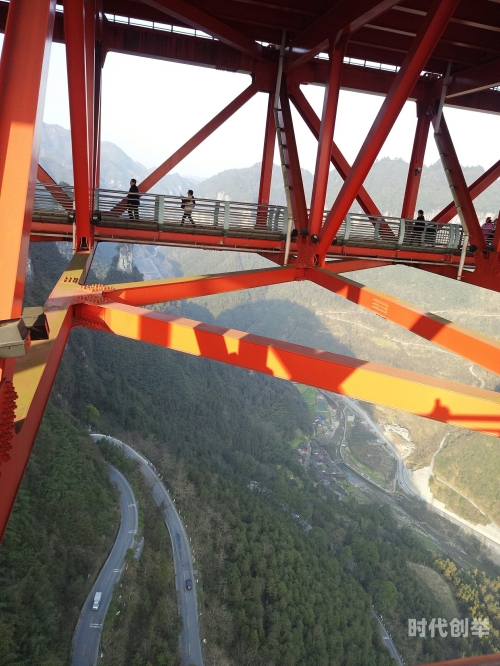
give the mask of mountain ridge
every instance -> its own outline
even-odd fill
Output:
[[[178,173],[169,173],[154,186],[153,191],[174,196],[193,188],[198,198],[256,202],[260,183],[260,162],[249,167],[228,169],[203,180],[193,176],[182,176]],[[382,213],[399,217],[405,190],[409,164],[400,158],[394,159],[386,157],[375,162],[364,184]],[[58,125],[44,124],[40,153],[40,163],[57,182],[73,183],[70,131]],[[128,190],[130,178],[142,180],[154,170],[131,158],[117,145],[104,140],[101,145],[101,187],[109,189]],[[451,195],[444,171],[440,162],[423,167],[421,183],[417,206],[425,211],[427,218],[431,218],[451,201]],[[490,215],[496,217],[500,207],[500,181],[497,180],[473,202],[480,219]],[[285,205],[285,199],[280,166],[274,164],[270,197],[271,203]],[[326,203],[326,207],[331,207],[344,181],[333,168],[329,175]],[[474,182],[486,170],[481,166],[462,166],[467,184]],[[302,168],[302,175],[306,199],[310,201],[313,183],[313,173]],[[361,212],[356,201],[352,207],[352,212]]]

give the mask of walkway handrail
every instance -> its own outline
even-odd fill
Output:
[[[187,229],[195,226],[210,234],[252,236],[256,234],[277,234],[283,238],[286,234],[288,222],[288,211],[284,206],[258,203],[196,198],[194,207],[190,206],[185,195],[168,195],[149,193],[138,193],[135,201],[128,201],[127,192],[109,189],[97,189],[95,200],[95,222],[104,227],[149,229],[161,231]],[[349,213],[339,229],[333,244],[345,246],[377,248],[446,254],[460,254],[464,241],[464,231],[461,225],[429,221],[423,221],[384,215],[371,215],[359,213]],[[68,202],[73,200],[73,187],[41,183],[37,185],[33,213],[35,221],[66,222],[68,218]],[[64,202],[60,201],[62,193],[69,198]]]
[[[195,198],[195,207],[191,210],[185,195],[166,195],[150,193],[138,193],[136,201],[128,202],[127,192],[102,188],[96,190],[95,203],[96,212],[102,218],[120,221],[122,226],[137,222],[139,227],[143,224],[156,223],[161,231],[164,225],[181,224],[201,226],[221,227],[227,232],[230,228],[249,229],[286,233],[287,223],[287,209],[279,205]],[[67,209],[60,204],[61,185],[37,184],[33,213],[41,215],[52,213],[56,216],[67,216]],[[71,200],[73,196],[73,188],[68,186],[61,187]]]

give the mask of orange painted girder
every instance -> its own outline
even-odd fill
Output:
[[[445,661],[435,662],[431,664],[427,664],[427,666],[500,666],[500,653],[496,653],[498,654],[477,656],[468,658]],[[422,664],[416,666],[424,666]]]
[[[192,247],[196,249],[231,250],[256,252],[275,251],[284,252],[285,240],[231,236],[231,229],[228,236],[204,235],[202,228],[196,228],[196,233],[184,233],[168,231],[144,230],[95,226],[95,237],[97,241],[132,242],[153,245],[170,245],[178,247]],[[457,255],[451,255],[372,247],[360,247],[337,245],[331,245],[327,253],[329,258],[362,259],[384,261],[396,260],[400,263],[429,263],[446,266],[457,270],[461,258]],[[32,221],[31,234],[40,239],[44,234],[67,234],[68,239],[72,237],[72,224],[65,224]],[[466,257],[465,267],[475,268],[474,257]],[[296,242],[291,244],[291,262],[297,251]]]
[[[473,331],[386,294],[344,277],[340,277],[324,269],[307,269],[306,278],[348,300],[406,329],[495,373],[500,375],[500,342]]]
[[[103,295],[106,300],[138,306],[211,295],[289,282],[294,280],[296,273],[296,267],[279,267],[268,269],[261,269],[229,273],[175,278],[164,280],[156,280],[145,282],[129,283],[112,285],[112,291],[107,287]]]
[[[154,245],[170,245],[180,247],[186,246],[198,249],[237,249],[243,251],[279,251],[284,252],[285,241],[279,238],[268,239],[254,236],[250,228],[247,236],[242,236],[236,233],[232,235],[230,229],[227,236],[208,234],[203,234],[203,229],[197,226],[190,232],[161,231],[144,229],[133,229],[127,228],[127,221],[123,220],[124,227],[114,227],[94,226],[94,233],[97,241],[124,242],[130,242]],[[68,238],[72,237],[73,227],[70,223],[42,222],[34,220],[31,226],[31,233],[39,236],[45,233],[67,234]]]
[[[120,304],[97,306],[83,304],[75,306],[75,325],[83,325],[190,354],[215,360],[288,380],[296,381],[340,394],[402,410],[421,416],[500,437],[500,394],[385,366],[246,333]]]
[[[44,307],[49,325],[50,335],[48,340],[33,341],[27,355],[16,359],[13,380],[14,387],[18,395],[15,419],[16,423],[16,433],[12,442],[11,459],[1,464],[0,472],[0,541],[1,541],[21,483],[50,394],[63,352],[71,329],[73,316],[72,310],[74,297],[79,291],[78,284],[85,279],[92,256],[87,252],[76,254],[62,275]]]
[[[16,0],[10,3],[0,65],[0,285],[1,292],[0,307],[0,320],[20,317],[22,310],[32,212],[35,190],[42,115],[55,13],[55,0]],[[0,379],[4,363],[0,361]]]

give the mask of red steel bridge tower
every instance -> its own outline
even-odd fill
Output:
[[[500,114],[500,7],[497,0],[129,0],[12,0],[0,2],[0,30],[5,33],[0,70],[0,536],[4,531],[18,491],[70,331],[75,326],[85,326],[307,384],[500,437],[500,394],[398,369],[163,314],[140,307],[156,303],[306,279],[500,375],[500,343],[344,277],[346,272],[398,263],[500,292],[500,227],[487,247],[472,201],[500,176],[500,159],[470,186],[466,184],[445,119],[448,106]],[[104,216],[97,201],[100,164],[101,72],[110,51],[250,74],[251,84],[139,185],[143,197],[155,184],[256,94],[264,92],[268,99],[256,224],[245,232],[226,223],[221,236],[202,226],[187,230],[157,221],[151,225],[130,224],[119,201]],[[458,212],[464,236],[457,251],[411,245],[384,219],[363,184],[406,101],[416,102],[415,135],[400,220],[414,218],[426,142],[431,128],[450,186],[450,204],[432,220],[444,230]],[[259,253],[277,265],[269,269],[107,286],[85,286],[85,280],[98,242],[118,242],[162,244]],[[51,42],[64,42],[66,49],[74,177],[73,199],[37,164]],[[74,255],[41,312],[22,311],[29,242],[73,240]],[[333,140],[340,88],[381,95],[386,97],[353,164],[349,164]],[[306,203],[291,111],[293,105],[319,143],[310,208]],[[275,141],[279,144],[287,198],[287,229],[277,236],[266,232]],[[356,199],[382,243],[338,242],[339,234]],[[37,180],[66,212],[63,220],[33,214]],[[331,209],[324,211],[329,170],[331,163],[345,181]],[[325,86],[322,116],[318,118],[300,88],[305,84]]]

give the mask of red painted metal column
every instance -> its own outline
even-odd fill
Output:
[[[426,113],[427,105],[418,101],[416,104],[417,116],[417,123],[412,153],[408,170],[408,174],[401,215],[402,218],[413,218],[415,213],[417,199],[421,177],[425,152],[430,124],[430,116]]]
[[[16,319],[21,316],[22,310],[36,180],[44,103],[55,15],[55,0],[11,0],[9,7],[0,66],[0,320]],[[0,479],[12,477],[11,466],[18,457],[18,450],[12,446],[17,395],[13,378],[15,358],[0,359]],[[14,499],[0,490],[0,513],[6,509],[10,512],[10,500]]]
[[[9,7],[0,66],[0,283],[0,321],[21,316],[37,173],[43,111],[55,14],[55,0],[12,0]],[[0,359],[0,426],[4,426],[0,432],[0,456],[10,446],[12,406],[4,402],[3,395],[10,385],[13,373],[14,359]]]
[[[273,168],[273,162],[276,136],[276,132],[274,114],[274,94],[269,92],[269,97],[267,110],[263,152],[258,200],[259,204],[269,205]],[[258,212],[256,227],[264,227],[267,225],[267,214],[266,209]]]
[[[76,249],[85,249],[92,246],[90,219],[92,212],[91,200],[92,194],[90,175],[90,163],[91,159],[89,151],[90,142],[88,116],[89,103],[87,91],[88,78],[87,73],[87,59],[86,55],[87,45],[86,35],[87,29],[84,8],[84,0],[65,0],[64,11],[64,26],[66,46],[69,100],[70,112],[76,218]]]
[[[343,60],[349,36],[342,36],[329,51],[330,63],[329,79],[325,88],[323,110],[319,135],[317,157],[311,201],[311,207],[309,223],[309,234],[319,234],[322,225],[325,205],[331,155],[331,148],[333,140],[337,109]]]
[[[348,176],[328,216],[323,229],[319,246],[319,254],[325,255],[342,222],[347,214],[359,190],[375,161],[403,106],[418,80],[420,75],[456,8],[460,0],[433,0],[427,13],[423,20],[410,48],[382,106],[368,134]]]
[[[468,187],[472,201],[481,194],[500,177],[500,159],[495,164],[486,171]],[[433,221],[444,222],[449,222],[457,213],[455,202],[452,201],[441,211],[433,218]]]
[[[0,320],[21,317],[33,203],[37,174],[43,111],[55,13],[55,0],[12,0],[9,8],[0,66],[0,259]]]
[[[96,30],[96,5],[95,0],[85,0],[84,9],[85,51],[85,66],[86,82],[87,104],[87,120],[88,158],[90,193],[90,212],[93,212],[95,172],[94,154],[96,129],[95,124],[95,77],[96,63],[95,52]]]
[[[100,169],[101,147],[101,105],[102,83],[102,70],[103,66],[102,51],[102,45],[100,41],[96,41],[95,46],[95,63],[94,86],[94,119],[93,123],[94,131],[93,158],[93,179],[92,184],[94,188],[100,188]],[[98,15],[97,20],[100,22]]]
[[[486,250],[486,244],[472,201],[469,190],[448,129],[444,116],[442,114],[440,121],[439,127],[434,135],[440,156],[461,221],[468,231],[470,235],[470,243],[479,249]],[[436,115],[432,120],[435,130],[436,130]]]
[[[15,433],[12,443],[12,451],[10,459],[2,462],[0,478],[0,542],[2,537],[26,468],[43,416],[73,321],[73,299],[81,293],[79,284],[84,281],[91,263],[91,253],[86,252],[75,254],[44,306],[50,331],[48,340],[34,340],[27,355],[16,358],[14,378],[14,385],[18,394],[15,412]]]
[[[294,85],[290,90],[290,97],[300,115],[314,136],[318,141],[320,130],[320,120],[299,87]],[[345,158],[334,141],[332,141],[331,152],[331,162],[344,181],[352,168]],[[375,215],[381,215],[380,211],[364,187],[362,186],[359,190],[356,198],[361,208],[366,214]]]
[[[298,153],[290,107],[290,103],[286,85],[285,77],[283,77],[280,94],[281,110],[280,114],[285,138],[284,150],[288,175],[293,213],[296,229],[307,229],[308,223],[308,214]]]

